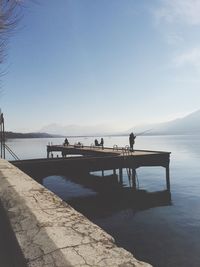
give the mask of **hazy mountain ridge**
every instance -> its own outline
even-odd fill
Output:
[[[76,125],[68,125],[64,126],[57,124],[50,124],[39,130],[42,132],[47,132],[51,134],[61,134],[67,136],[88,136],[93,135],[91,136],[100,135],[106,135],[115,133],[117,131],[111,126],[103,124],[97,125],[88,126]]]
[[[38,132],[26,133],[10,132],[12,131],[7,132],[6,130],[5,134],[5,138],[7,139],[22,138],[52,138],[61,137],[63,136],[56,134],[58,135],[54,134],[56,135],[51,134]]]
[[[162,123],[152,124],[148,124],[142,127],[138,126],[133,127],[126,132],[145,130],[146,126],[146,130],[151,129],[152,130],[146,133],[149,134],[156,134],[154,135],[161,134],[196,134],[200,133],[200,110],[197,111],[192,113],[182,118],[180,118],[170,121]]]
[[[167,122],[150,124],[152,123],[141,125],[137,125],[127,130],[122,132],[115,130],[112,126],[104,125],[83,126],[79,125],[72,125],[62,126],[58,124],[51,124],[44,127],[39,132],[47,132],[50,134],[59,134],[67,136],[93,136],[98,135],[96,136],[103,135],[128,135],[131,131],[137,134],[147,131],[143,134],[149,135],[180,134],[191,134],[200,133],[200,110],[197,111],[192,113],[182,118],[178,118]]]
[[[104,125],[83,126],[79,125],[72,125],[62,126],[58,124],[54,123],[46,126],[41,129],[37,132],[26,133],[22,133],[7,131],[5,134],[7,138],[49,138],[69,136],[97,136],[114,135],[118,136],[123,135],[128,135],[132,132],[139,134],[144,132],[145,135],[158,135],[193,134],[200,134],[200,110],[192,113],[182,118],[178,118],[167,122],[150,124],[152,123],[141,125],[137,125],[127,130],[122,132],[115,130],[112,126]]]

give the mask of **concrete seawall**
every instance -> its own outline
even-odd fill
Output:
[[[89,266],[104,266],[109,267],[121,266],[119,267],[140,266],[149,267],[152,265],[136,260],[133,255],[122,248],[117,247],[113,238],[99,227],[91,222],[81,214],[74,210],[71,206],[64,202],[57,196],[39,184],[30,177],[8,162],[4,160],[0,160],[0,197],[2,204],[10,222],[12,228],[28,266],[31,267],[48,267]]]

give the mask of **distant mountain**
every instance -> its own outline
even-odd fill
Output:
[[[42,132],[47,132],[50,134],[59,134],[67,136],[94,136],[103,135],[112,134],[117,131],[111,126],[103,124],[89,126],[87,125],[83,126],[79,125],[68,125],[64,126],[57,124],[50,124],[39,130]]]
[[[146,133],[151,135],[156,134],[200,134],[200,110],[197,111],[192,113],[182,118],[179,118],[168,122],[155,124],[149,124],[142,126],[136,126],[128,130],[127,132],[132,132],[130,131],[137,132],[144,131],[150,129],[152,130]]]
[[[127,130],[128,131],[121,132],[115,128],[109,125],[102,125],[104,124],[98,125],[88,126],[72,125],[62,126],[58,124],[51,124],[44,127],[39,131],[42,133],[44,132],[50,135],[56,136],[60,135],[65,136],[92,136],[115,135],[127,135],[133,132],[137,134],[142,133],[149,135],[158,135],[181,134],[200,134],[200,110],[192,113],[182,118],[180,118],[166,122],[154,124],[137,125]]]
[[[9,132],[5,132],[5,135],[6,139],[23,138],[50,138],[63,137],[60,135],[54,135],[46,133],[41,133],[37,132],[33,133],[23,133]]]

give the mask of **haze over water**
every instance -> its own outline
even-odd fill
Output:
[[[171,199],[167,205],[162,207],[159,203],[155,207],[139,209],[132,208],[128,205],[123,207],[115,207],[107,215],[97,211],[93,214],[85,212],[84,214],[114,237],[118,245],[123,247],[132,252],[136,258],[150,263],[154,266],[161,267],[196,267],[200,266],[200,244],[199,240],[200,232],[200,170],[199,166],[200,156],[200,136],[141,136],[136,139],[136,149],[143,149],[167,151],[172,151],[170,165]],[[66,200],[72,202],[80,197],[95,197],[96,193],[90,189],[77,184],[67,177],[59,176],[51,176],[44,179],[44,185],[59,195]],[[46,146],[50,141],[54,144],[61,144],[65,139],[17,139],[9,140],[7,143],[21,159],[46,157]],[[139,184],[139,188],[152,192],[161,191],[166,189],[165,175],[165,169],[161,167],[145,167],[137,169],[137,173]],[[105,146],[112,146],[116,144],[120,146],[124,146],[128,144],[128,137],[105,137]],[[89,145],[94,142],[94,138],[69,138],[69,142],[72,143],[80,141],[85,145]],[[128,186],[128,178],[124,170],[125,186]]]

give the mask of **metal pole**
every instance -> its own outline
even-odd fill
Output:
[[[1,145],[1,159],[3,155],[3,139],[2,126],[2,113],[0,113],[0,131]]]
[[[2,116],[3,130],[3,157],[5,160],[5,133],[4,120],[3,114],[2,112]]]

